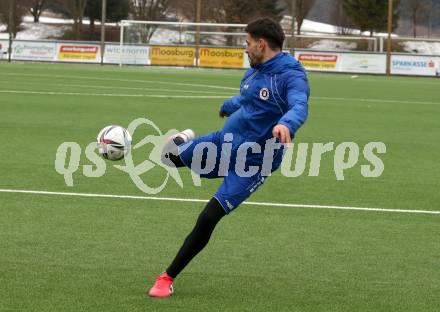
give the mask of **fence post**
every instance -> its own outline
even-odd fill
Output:
[[[200,25],[197,25],[196,28],[196,64],[197,68],[199,66],[199,62],[200,42]],[[196,22],[199,23],[201,22],[201,16],[202,4],[202,0],[197,0],[196,6],[197,4],[196,11]]]
[[[8,62],[11,62],[12,52],[13,37],[13,33],[14,21],[13,19],[15,7],[15,0],[10,0],[9,3],[9,19],[8,23],[9,33],[9,38],[8,57]]]
[[[124,32],[124,23],[125,22],[121,21],[120,30],[120,46],[119,53],[120,59],[119,66],[122,67],[123,52],[123,48]]]
[[[388,0],[388,32],[387,49],[386,68],[386,74],[389,75],[391,74],[391,51],[392,47],[391,36],[392,29],[393,11],[393,0]]]
[[[101,48],[100,46],[101,52],[101,65],[105,64],[104,63],[104,58],[105,40],[105,31],[106,13],[106,0],[102,0],[101,25]]]

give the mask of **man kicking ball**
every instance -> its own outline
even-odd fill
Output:
[[[290,54],[281,52],[285,38],[282,28],[277,22],[267,18],[262,18],[248,24],[245,30],[247,34],[246,49],[251,67],[246,73],[240,84],[240,94],[225,101],[220,109],[220,117],[228,117],[222,130],[196,138],[193,131],[188,129],[175,135],[164,148],[162,160],[167,165],[179,167],[187,166],[206,178],[225,178],[217,191],[200,214],[192,231],[186,238],[175,258],[167,269],[157,277],[156,281],[148,294],[154,297],[169,297],[173,292],[173,281],[192,259],[206,246],[215,227],[220,220],[236,208],[264,183],[266,177],[280,166],[284,149],[281,144],[290,143],[295,134],[305,121],[308,114],[308,100],[310,91],[305,69]],[[214,144],[217,148],[214,157],[199,147]],[[267,142],[277,143],[280,147],[276,149]],[[208,172],[202,171],[208,167],[212,169]],[[269,169],[266,160],[270,158]]]

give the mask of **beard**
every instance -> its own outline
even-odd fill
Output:
[[[249,53],[248,56],[249,63],[252,69],[258,65],[262,64],[263,57],[262,53],[261,55],[255,55],[251,56]]]

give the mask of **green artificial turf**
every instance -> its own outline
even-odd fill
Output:
[[[156,275],[166,268],[190,230],[204,204],[195,202],[45,195],[0,192],[0,311],[437,311],[440,304],[440,215],[374,211],[334,210],[244,205],[221,221],[209,245],[176,280],[174,297],[163,301],[144,296]],[[106,175],[96,178],[85,178],[82,166],[92,164],[84,155],[85,146],[95,140],[100,129],[109,124],[128,125],[134,118],[150,118],[161,130],[193,128],[197,134],[205,134],[221,128],[224,121],[217,116],[223,99],[236,93],[243,71],[175,69],[62,64],[0,63],[0,132],[3,142],[0,166],[0,189],[144,196],[209,200],[221,181],[203,179],[201,188],[193,185],[190,172],[185,167],[179,170],[184,187],[171,180],[161,193],[154,195],[142,194],[127,174],[113,167],[123,162],[107,162]],[[310,144],[305,173],[296,178],[283,177],[278,170],[249,200],[254,202],[440,211],[439,179],[440,175],[440,80],[425,78],[336,75],[309,73],[312,91],[309,119],[294,141]],[[311,145],[320,143],[356,142],[360,148],[359,163],[344,172],[345,180],[337,181],[334,171],[334,151],[323,155],[319,177],[309,177]],[[82,150],[80,168],[73,175],[74,187],[68,187],[55,169],[56,150],[62,142],[77,142]],[[361,175],[361,166],[370,164],[361,153],[366,143],[378,141],[385,143],[388,152],[381,155],[385,170],[379,178],[366,178]],[[144,183],[158,187],[166,177],[163,169],[157,167],[142,176]],[[133,152],[134,160],[140,163],[152,149],[147,145]],[[134,136],[135,143],[154,131],[144,126]]]

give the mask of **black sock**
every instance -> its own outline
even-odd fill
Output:
[[[187,237],[172,263],[166,271],[169,276],[175,278],[197,254],[206,246],[215,227],[222,217],[226,215],[225,211],[216,199],[212,198],[208,203],[205,208],[200,214],[195,226],[192,231]]]

